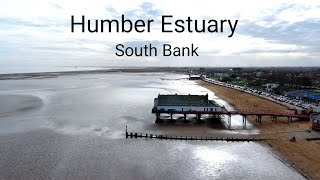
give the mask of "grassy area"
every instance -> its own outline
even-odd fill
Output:
[[[310,89],[311,93],[312,92],[320,93],[320,89]]]
[[[215,80],[219,81],[220,80],[219,77],[211,77],[209,78]]]
[[[234,84],[242,86],[248,86],[248,81],[245,79],[240,79],[238,80],[234,80],[230,82],[233,84]]]

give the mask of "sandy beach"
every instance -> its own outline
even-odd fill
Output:
[[[304,140],[307,138],[314,137],[320,137],[320,133],[309,131],[310,127],[309,122],[303,121],[297,121],[289,123],[286,118],[278,118],[277,123],[273,123],[271,117],[264,117],[262,120],[262,124],[257,123],[254,117],[249,117],[249,121],[260,129],[260,137],[273,139],[275,140],[267,140],[268,144],[289,164],[304,176],[309,179],[319,179],[320,177],[319,165],[320,161],[320,142]],[[238,109],[274,110],[286,112],[290,111],[287,107],[265,99],[246,93],[237,90],[216,85],[204,82],[205,81],[197,81],[198,84],[214,92],[218,96],[233,105]],[[298,140],[294,142],[288,141],[294,136]]]

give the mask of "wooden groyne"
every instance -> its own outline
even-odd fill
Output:
[[[231,142],[244,142],[261,141],[272,140],[270,139],[252,138],[236,138],[230,137],[232,138],[226,137],[206,137],[188,136],[172,136],[164,135],[150,134],[144,133],[128,132],[126,126],[126,138],[137,138],[156,139],[173,140],[177,140],[196,141],[212,141]]]

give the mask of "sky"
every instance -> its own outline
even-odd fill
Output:
[[[312,0],[233,0],[205,0],[193,1],[171,0],[92,0],[88,1],[74,0],[1,0],[0,13],[0,69],[54,66],[199,66],[216,67],[231,66],[235,67],[274,66],[320,66],[320,0]],[[128,19],[155,20],[150,33],[91,33],[71,32],[71,15],[78,17],[85,15],[87,19],[119,19],[123,13]],[[161,33],[160,24],[162,15],[171,15],[176,19],[185,19],[189,16],[193,19],[201,20],[222,19],[239,20],[234,36],[228,39],[228,33]],[[199,47],[198,51],[199,57],[164,57],[159,54],[155,57],[117,57],[115,46],[119,43],[133,47],[151,43],[156,46],[160,46],[164,43],[168,43],[174,46],[189,46],[193,44]]]

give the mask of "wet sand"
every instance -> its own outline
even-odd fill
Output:
[[[0,118],[7,117],[5,116],[9,116],[12,114],[18,114],[18,113],[22,114],[33,110],[41,107],[42,105],[42,100],[39,98],[35,96],[27,95],[0,95],[0,101],[1,99],[0,108]]]
[[[166,134],[210,136],[247,136],[256,134],[257,128],[252,126],[250,130],[242,129],[242,117],[233,117],[232,130],[216,129],[205,123],[200,124],[193,122],[186,124],[154,124],[155,117],[151,112],[153,100],[159,93],[164,94],[209,93],[217,102],[228,105],[210,91],[189,80],[170,80],[166,81],[161,79],[178,79],[187,77],[182,75],[163,73],[108,73],[98,74],[60,75],[54,78],[18,79],[0,81],[0,106],[5,107],[9,102],[11,107],[4,111],[5,116],[0,118],[0,179],[244,179],[303,179],[303,177],[274,153],[267,143],[240,142],[236,143],[196,141],[174,141],[147,139],[125,139],[125,125],[131,131],[159,134]]]
[[[314,137],[320,137],[320,133],[316,132],[310,131],[310,127],[309,122],[303,121],[296,121],[288,124],[287,118],[278,118],[277,123],[273,123],[271,117],[262,117],[262,124],[260,124],[255,121],[255,117],[249,117],[249,121],[260,129],[260,137],[273,139],[275,140],[267,140],[268,143],[284,160],[308,179],[320,179],[319,162],[320,164],[320,142],[309,142],[304,139]],[[290,111],[287,107],[265,99],[246,93],[237,90],[216,85],[201,81],[197,81],[198,84],[214,92],[219,97],[233,105],[238,109],[252,109],[288,112]],[[297,142],[292,142],[288,141],[295,135]]]

